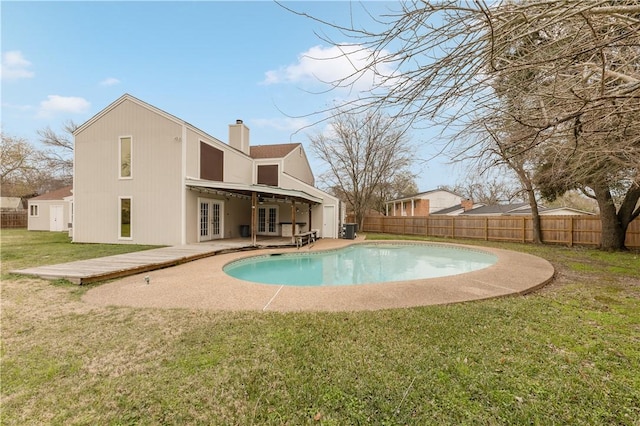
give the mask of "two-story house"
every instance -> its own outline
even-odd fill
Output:
[[[274,145],[250,146],[250,129],[240,119],[229,126],[229,144],[225,143],[188,123],[126,93],[75,130],[73,240],[77,242],[182,245],[223,238],[252,237],[263,235],[279,235],[316,230],[323,238],[338,238],[340,203],[337,198],[314,187],[314,177],[302,145],[298,143]]]

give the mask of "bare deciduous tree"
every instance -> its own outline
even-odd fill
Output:
[[[522,199],[522,189],[513,175],[512,171],[505,167],[492,167],[491,172],[479,166],[477,170],[484,172],[471,172],[458,181],[454,186],[446,186],[442,188],[460,195],[477,203],[488,205],[496,205],[502,203],[507,203],[520,202]]]
[[[336,115],[330,123],[330,131],[310,136],[312,150],[328,165],[329,170],[319,178],[325,182],[326,186],[331,187],[344,196],[349,206],[353,209],[357,223],[361,226],[367,209],[375,208],[375,195],[398,174],[406,173],[412,161],[412,153],[403,132],[387,116],[377,113],[371,113],[360,115]]]
[[[43,152],[43,156],[51,173],[55,175],[67,184],[71,183],[73,172],[73,133],[79,126],[70,120],[63,123],[63,133],[57,133],[49,127],[39,130],[40,142],[44,144],[48,149]]]
[[[46,178],[44,175],[44,169],[42,161],[41,153],[32,146],[26,139],[15,137],[2,133],[1,137],[0,180],[1,191],[4,196],[28,197],[38,193],[41,185]]]
[[[462,137],[483,132],[488,132],[484,148],[469,144],[462,146],[472,155],[498,155],[520,175],[526,174],[523,185],[532,186],[531,168],[523,163],[545,162],[550,170],[568,182],[567,187],[581,186],[591,191],[599,202],[604,232],[612,233],[613,238],[603,238],[603,247],[611,249],[623,248],[626,225],[640,214],[637,204],[640,193],[640,5],[637,0],[602,1],[588,0],[507,1],[501,2],[448,0],[437,2],[412,1],[399,3],[398,10],[377,18],[375,29],[326,23],[371,54],[368,63],[333,85],[347,85],[364,72],[375,73],[376,86],[344,106],[341,112],[389,111],[391,117],[412,125],[435,123],[450,127],[459,126],[460,133],[452,145],[461,148],[459,141],[478,140]],[[615,206],[612,188],[625,188],[621,204]],[[514,131],[501,127],[506,121]]]

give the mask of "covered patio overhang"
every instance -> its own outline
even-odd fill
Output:
[[[252,244],[256,246],[257,226],[257,206],[259,202],[268,201],[291,204],[292,229],[296,230],[296,204],[308,204],[310,207],[318,204],[322,204],[323,200],[303,191],[258,184],[248,184],[212,181],[197,179],[186,179],[185,183],[188,189],[203,193],[213,194],[226,197],[234,197],[249,200],[251,201],[251,222],[250,227]],[[311,208],[308,216],[309,229],[311,229]],[[295,235],[292,235],[292,244],[295,240]]]

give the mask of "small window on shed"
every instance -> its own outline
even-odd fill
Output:
[[[39,215],[38,208],[40,206],[36,205],[31,205],[30,208],[30,216],[35,217]]]

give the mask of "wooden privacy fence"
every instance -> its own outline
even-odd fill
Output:
[[[525,216],[438,216],[416,217],[380,216],[365,216],[363,231],[405,235],[414,235],[456,238],[481,239],[489,241],[532,242],[532,218]],[[546,243],[563,244],[571,246],[576,245],[599,246],[601,241],[601,224],[599,216],[589,216],[541,216],[542,241]],[[640,217],[629,225],[626,236],[626,247],[631,248],[640,248]]]
[[[28,221],[27,216],[27,211],[1,211],[1,228],[5,229],[12,228],[27,228]]]

